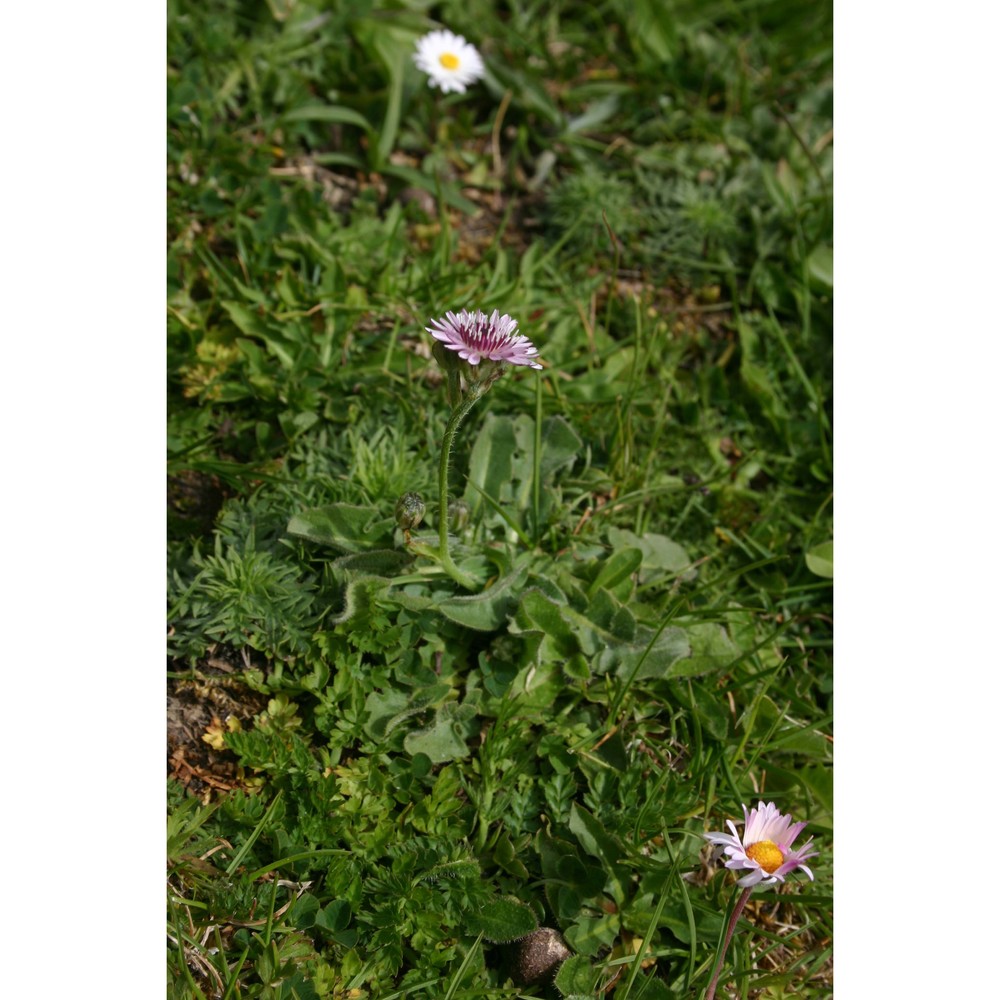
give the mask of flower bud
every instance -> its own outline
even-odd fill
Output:
[[[466,501],[460,499],[451,501],[448,506],[448,511],[449,525],[452,531],[457,534],[463,530],[468,524],[471,512],[469,505]]]
[[[452,351],[447,350],[443,344],[436,340],[431,349],[433,357],[444,371],[454,370],[457,371],[462,367],[462,360]]]
[[[420,494],[415,492],[408,492],[399,497],[395,506],[395,517],[397,525],[407,533],[412,529],[419,525],[423,518],[426,509],[425,504]]]

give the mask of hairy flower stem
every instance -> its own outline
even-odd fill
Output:
[[[467,590],[475,590],[479,585],[478,581],[458,568],[452,560],[449,549],[448,486],[450,459],[456,432],[460,423],[478,400],[484,390],[480,385],[469,386],[469,392],[454,409],[446,427],[442,443],[439,471],[439,489],[440,497],[439,520],[439,544],[438,557],[442,566],[454,580]]]
[[[728,924],[722,948],[719,954],[710,984],[703,1000],[714,1000],[716,990],[723,960],[730,944],[739,918],[751,894],[752,887],[747,887],[743,891],[735,905]]]

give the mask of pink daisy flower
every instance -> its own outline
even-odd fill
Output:
[[[803,861],[817,855],[818,851],[811,849],[812,837],[798,849],[793,849],[792,845],[805,826],[805,822],[793,823],[790,816],[782,815],[774,803],[759,802],[758,807],[749,810],[743,805],[745,828],[741,839],[732,820],[726,821],[733,834],[711,832],[704,835],[711,843],[722,846],[729,859],[725,864],[725,868],[750,872],[738,881],[739,886],[748,887],[759,883],[770,884],[784,881],[784,876],[800,867],[811,880],[815,877]]]
[[[471,365],[477,365],[483,359],[542,369],[542,365],[536,361],[538,351],[527,337],[517,333],[517,321],[506,314],[502,315],[495,309],[490,317],[478,310],[473,313],[463,310],[457,314],[448,311],[443,319],[434,319],[425,329],[448,349],[455,351]]]

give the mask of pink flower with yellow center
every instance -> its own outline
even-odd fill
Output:
[[[543,367],[537,360],[538,351],[527,336],[517,333],[517,321],[506,314],[502,315],[496,310],[489,316],[478,310],[473,313],[463,310],[457,314],[448,311],[443,319],[433,319],[426,330],[447,348],[456,352],[471,365],[477,365],[484,359],[539,369]]]
[[[800,867],[811,880],[815,877],[803,861],[817,855],[818,851],[811,849],[812,837],[797,849],[793,849],[792,845],[805,826],[805,822],[793,823],[791,817],[781,814],[774,803],[759,802],[758,807],[748,810],[744,804],[744,831],[741,839],[733,822],[726,820],[732,834],[713,832],[703,834],[711,843],[722,846],[729,859],[724,866],[729,869],[749,872],[737,882],[742,887],[783,882],[784,876]]]
[[[413,58],[418,68],[429,76],[428,86],[439,87],[445,93],[452,91],[464,93],[468,85],[483,77],[485,70],[482,58],[476,48],[462,37],[442,28],[429,33],[417,40],[417,50]]]

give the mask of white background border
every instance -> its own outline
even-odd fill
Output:
[[[995,926],[990,840],[977,840],[993,827],[998,729],[997,580],[998,238],[997,7],[963,0],[947,5],[844,2],[836,6],[836,875],[837,985],[843,997],[970,995],[988,989]],[[2,846],[7,874],[5,991],[42,994],[98,981],[103,998],[153,995],[164,981],[164,544],[165,12],[160,5],[117,3],[14,5],[5,10],[0,67],[4,138],[2,197],[4,508],[3,666],[6,672]]]

